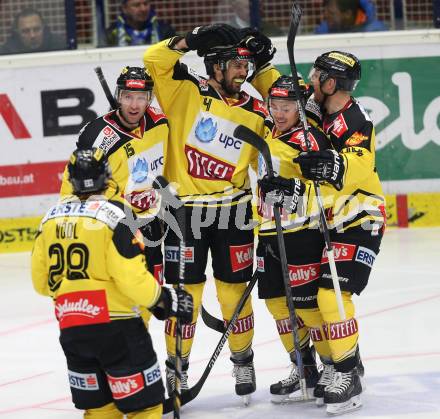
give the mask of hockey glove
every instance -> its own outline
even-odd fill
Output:
[[[256,70],[257,71],[263,67],[271,61],[274,56],[276,49],[269,38],[258,30],[250,28],[244,28],[240,30],[242,38],[244,38],[244,44],[254,55]]]
[[[305,178],[316,181],[325,181],[333,185],[337,190],[341,190],[343,186],[343,179],[345,168],[343,158],[334,150],[324,150],[320,151],[302,152],[297,158],[293,159],[294,162],[299,164],[303,175]]]
[[[225,24],[212,24],[214,25],[200,26],[195,28],[186,34],[185,39],[189,49],[192,50],[197,50],[198,55],[201,56],[205,55],[208,51],[214,47],[220,46],[235,45],[239,43],[241,39],[239,30],[232,27],[232,26]]]
[[[298,205],[301,200],[306,188],[304,183],[297,178],[287,179],[280,176],[268,177],[270,176],[265,176],[257,182],[258,183],[260,190],[263,195],[263,199],[267,202],[277,206],[283,206],[286,212],[291,213],[296,213],[298,209]]]
[[[192,295],[183,290],[176,289],[168,287],[162,287],[161,294],[157,303],[151,310],[155,317],[160,320],[164,320],[170,317],[176,317],[180,319],[182,323],[187,324],[191,323],[193,315],[193,310],[194,308]]]

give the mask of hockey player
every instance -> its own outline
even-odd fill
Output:
[[[170,121],[170,138],[165,175],[167,179],[178,184],[180,199],[184,201],[187,209],[185,288],[193,295],[195,307],[193,323],[183,331],[183,362],[182,389],[187,388],[187,371],[199,307],[206,278],[205,271],[209,248],[211,253],[218,298],[225,322],[230,319],[252,273],[253,261],[253,230],[249,223],[252,217],[250,184],[248,170],[250,163],[256,166],[257,154],[253,148],[234,137],[233,132],[237,124],[244,124],[264,138],[269,132],[265,124],[267,113],[264,103],[241,91],[242,85],[251,73],[254,64],[252,52],[241,46],[241,33],[227,25],[213,25],[196,28],[184,37],[176,37],[151,46],[144,55],[144,62],[154,81],[156,95],[160,105]],[[235,391],[248,402],[249,396],[256,388],[252,349],[253,325],[252,305],[250,298],[242,311],[229,341],[236,382]],[[178,265],[176,256],[179,245],[179,238],[169,233],[165,240],[165,273],[168,282],[175,284],[178,279]],[[174,388],[174,355],[175,351],[174,322],[170,320],[166,326],[166,338],[169,357],[167,363],[167,384],[169,393]],[[204,59],[208,79],[199,76],[179,61],[188,50],[196,50]]]
[[[367,284],[370,272],[379,250],[385,223],[384,197],[375,164],[375,133],[372,121],[360,103],[350,95],[361,78],[361,64],[355,56],[347,52],[332,51],[318,56],[309,77],[315,91],[307,103],[307,112],[330,138],[332,149],[301,153],[294,161],[299,164],[304,177],[311,180],[323,182],[322,193],[328,210],[328,220],[331,228],[330,235],[333,246],[346,319],[342,321],[338,312],[327,256],[323,253],[317,298],[319,311],[302,315],[303,321],[314,329],[315,341],[327,339],[332,356],[325,368],[315,392],[319,401],[327,404],[327,413],[338,414],[353,410],[361,406],[360,396],[362,389],[360,378],[363,373],[358,347],[358,329],[352,295],[361,293]]]
[[[110,180],[110,171],[106,157],[100,148],[76,150],[71,157],[68,166],[69,180],[72,184],[73,195],[50,208],[42,221],[36,238],[32,255],[32,280],[36,292],[53,299],[60,330],[60,342],[67,360],[68,374],[73,402],[78,409],[85,410],[84,417],[91,419],[122,419],[125,413],[127,418],[142,419],[160,419],[162,415],[162,402],[164,398],[164,390],[159,366],[149,333],[140,317],[140,311],[148,308],[161,320],[176,315],[184,322],[191,321],[193,309],[192,297],[184,291],[162,287],[146,269],[144,255],[128,224],[122,204],[98,194],[104,193]]]
[[[307,148],[298,111],[298,98],[294,89],[293,78],[289,76],[280,76],[268,90],[268,100],[269,111],[275,124],[271,134],[267,139],[277,177],[266,176],[264,167],[259,167],[258,194],[258,213],[260,217],[259,240],[257,251],[257,264],[259,297],[264,299],[268,308],[275,320],[280,337],[294,365],[289,376],[270,387],[273,403],[280,403],[298,400],[300,387],[288,308],[287,306],[273,215],[273,205],[267,198],[273,199],[274,193],[282,208],[283,234],[287,252],[287,261],[294,305],[299,318],[298,331],[306,379],[308,397],[313,397],[313,391],[319,378],[313,351],[309,346],[310,338],[309,329],[300,319],[304,311],[317,309],[317,295],[322,249],[324,245],[323,237],[318,228],[319,214],[313,204],[315,197],[311,183],[302,176],[299,166],[291,161]],[[331,147],[327,137],[319,128],[312,127],[309,137],[310,147],[314,150],[324,150]],[[327,342],[316,341],[315,345],[321,355],[330,356]],[[306,97],[306,88],[303,78],[298,79],[302,92]]]
[[[161,284],[163,273],[163,257],[160,244],[162,233],[161,222],[155,217],[158,207],[157,195],[152,187],[152,182],[157,175],[162,175],[169,131],[167,120],[163,113],[150,105],[153,98],[153,81],[144,68],[126,66],[117,78],[115,98],[118,104],[118,108],[92,121],[82,128],[77,143],[78,149],[98,147],[107,155],[112,174],[112,178],[105,193],[108,198],[124,201],[130,205],[138,217],[142,217],[142,233],[148,241],[145,252],[148,269]],[[70,195],[72,191],[66,166],[60,195]],[[147,322],[149,316],[148,312],[143,315]]]

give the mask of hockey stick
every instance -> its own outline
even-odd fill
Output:
[[[100,66],[94,68],[94,70],[102,87],[103,90],[112,110],[116,110],[119,106],[116,100],[112,94],[110,90],[104,75]]]
[[[257,276],[255,272],[252,278],[244,292],[226,329],[220,339],[202,375],[196,384],[188,390],[181,393],[181,405],[185,405],[197,397],[201,390],[217,359],[234,327],[243,308],[251,292],[257,281]],[[172,398],[167,398],[163,404],[163,414],[170,413],[173,409],[173,402]]]
[[[293,82],[296,95],[299,99],[299,104],[298,108],[301,122],[302,123],[305,142],[308,151],[311,150],[309,138],[309,126],[305,112],[305,105],[298,81],[298,72],[296,66],[294,55],[294,45],[297,32],[302,13],[301,9],[298,3],[294,2],[292,8],[291,19],[287,41],[287,47]],[[320,224],[324,237],[326,248],[336,299],[339,315],[342,321],[346,319],[338,277],[335,261],[333,247],[330,238],[329,231],[322,201],[319,182],[313,182],[319,210],[320,214]]]
[[[206,326],[220,333],[224,333],[226,329],[223,321],[222,321],[209,313],[202,305],[201,310],[201,315],[202,319]]]
[[[181,395],[182,356],[182,324],[179,318],[176,318],[175,325],[176,334],[175,351],[175,360],[174,371],[175,375],[173,396],[172,394],[173,415],[174,419],[180,419]],[[175,210],[176,220],[181,232],[182,237],[180,241],[179,252],[179,278],[177,286],[178,290],[184,290],[185,266],[185,253],[186,249],[185,238],[186,229],[185,206],[183,204]],[[158,176],[153,183],[153,187],[162,190],[166,190],[169,185],[168,181],[162,176]]]
[[[301,390],[304,400],[308,399],[305,377],[304,372],[304,367],[301,353],[298,333],[297,318],[295,310],[289,276],[287,258],[281,220],[281,211],[278,204],[274,204],[273,209],[275,221],[277,241],[279,249],[281,269],[282,273],[290,319],[294,345],[295,357],[299,373],[299,380]],[[266,169],[269,177],[273,177],[274,173],[270,151],[268,144],[254,132],[243,125],[240,125],[234,129],[234,136],[256,148],[262,156],[266,165]]]

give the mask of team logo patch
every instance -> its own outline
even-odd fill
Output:
[[[68,375],[69,379],[70,387],[81,390],[88,391],[92,391],[99,390],[99,386],[96,373],[79,373],[69,370],[68,371]]]
[[[76,326],[104,323],[110,322],[109,314],[107,304],[106,294],[104,290],[95,290],[91,291],[82,291],[63,294],[57,297],[55,305],[55,313],[61,329]]]
[[[137,373],[132,375],[123,377],[114,377],[108,374],[107,375],[107,380],[113,396],[115,400],[123,399],[127,397],[131,396],[143,390],[145,386],[143,377],[141,373]]]
[[[357,251],[356,254],[355,261],[362,263],[370,267],[371,268],[377,256],[376,253],[369,249],[361,246],[359,246]]]
[[[195,135],[198,140],[203,143],[208,143],[214,140],[215,136],[217,132],[217,123],[214,123],[212,118],[203,118],[197,122],[195,131]]]
[[[368,140],[368,137],[358,132],[355,132],[350,138],[345,141],[345,145],[350,146],[355,146],[360,144],[364,141]]]
[[[320,263],[314,263],[316,264],[296,265],[288,265],[290,283],[291,287],[296,287],[304,285],[313,281],[319,278],[320,272]]]
[[[144,376],[146,385],[149,386],[155,383],[160,380],[161,380],[161,373],[159,365],[157,361],[153,366],[143,371]]]
[[[264,257],[260,256],[258,256],[256,257],[257,271],[260,272],[265,272],[265,270]]]
[[[192,147],[185,145],[185,153],[187,157],[188,165],[188,173],[193,177],[208,180],[226,180],[231,181],[235,168],[234,166],[225,162],[215,158]]]
[[[339,262],[346,261],[352,261],[355,253],[356,245],[349,244],[345,243],[340,243],[332,242],[333,249],[335,261]],[[328,263],[327,251],[324,247],[321,263]]]
[[[245,269],[248,267],[253,265],[253,252],[254,246],[252,242],[248,244],[235,246],[230,246],[229,248],[232,271],[235,272]]]
[[[154,265],[154,274],[153,274],[158,283],[161,285],[163,284],[164,275],[163,274],[163,264],[158,264]]]
[[[170,262],[178,262],[179,260],[180,248],[177,246],[165,246],[165,261]],[[184,252],[185,262],[188,263],[194,263],[194,247],[186,247]]]
[[[341,113],[334,121],[332,125],[332,129],[331,132],[338,138],[340,138],[344,133],[348,131],[348,127],[345,120],[343,115]]]
[[[304,151],[308,151],[309,149],[314,151],[318,151],[319,147],[318,143],[316,139],[311,132],[308,133],[308,137],[310,148],[306,143],[303,129],[294,132],[287,142],[292,143],[299,145],[302,150]]]
[[[111,127],[107,125],[101,131],[98,135],[93,145],[100,148],[106,155],[110,149],[117,143],[120,138],[120,137]]]

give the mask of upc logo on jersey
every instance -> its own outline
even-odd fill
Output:
[[[314,151],[318,151],[319,149],[318,143],[317,143],[316,139],[310,131],[308,134],[309,146],[307,145],[305,139],[304,132],[303,130],[299,130],[294,132],[287,142],[291,143],[298,144],[303,151],[308,151],[309,149]]]
[[[341,114],[334,120],[332,130],[332,133],[338,138],[340,138],[348,129],[348,127],[344,118],[342,114]]]
[[[76,326],[103,323],[107,323],[110,321],[107,303],[106,294],[104,290],[96,290],[92,291],[82,291],[63,294],[57,297],[55,305],[55,313],[61,329]]]
[[[359,246],[356,254],[355,261],[362,263],[370,267],[371,268],[372,267],[376,257],[377,257],[376,253],[369,249],[361,246]]]
[[[290,283],[291,287],[295,287],[304,285],[313,281],[319,278],[320,272],[320,263],[314,263],[316,264],[298,265],[288,265],[289,271],[289,275]]]
[[[165,246],[165,261],[170,262],[178,262],[179,260],[180,248],[177,246]],[[194,247],[186,247],[185,250],[185,262],[188,263],[194,263]]]
[[[195,131],[195,135],[198,140],[203,143],[208,143],[214,140],[215,136],[217,132],[217,123],[213,122],[212,118],[205,118],[207,119],[202,118],[202,119],[198,121],[196,127]]]
[[[145,386],[143,378],[141,373],[137,373],[132,375],[123,377],[114,377],[108,374],[107,375],[107,380],[112,393],[114,399],[117,400],[125,398],[142,391]]]
[[[355,253],[356,245],[341,243],[332,242],[333,249],[335,261],[341,262],[342,261],[352,261]],[[328,263],[328,258],[326,248],[324,248],[321,263]]]
[[[145,158],[139,158],[134,165],[132,170],[131,175],[132,178],[135,183],[140,183],[147,179],[148,175],[148,163]]]
[[[96,374],[92,373],[79,373],[69,370],[68,371],[68,375],[70,386],[71,387],[76,389],[88,391],[92,391],[99,390],[99,386]]]
[[[144,376],[146,385],[149,386],[160,380],[161,380],[161,376],[160,367],[157,361],[153,366],[143,371]]]
[[[246,268],[253,265],[253,251],[254,247],[253,243],[243,245],[233,246],[229,246],[231,264],[233,272],[237,272]]]
[[[234,166],[203,153],[185,144],[185,152],[188,162],[188,173],[193,177],[208,180],[225,180],[230,181],[234,172],[235,168]]]
[[[103,150],[103,151],[106,155],[110,149],[117,143],[120,138],[111,127],[107,125],[101,131],[94,142],[93,146],[98,147]]]

